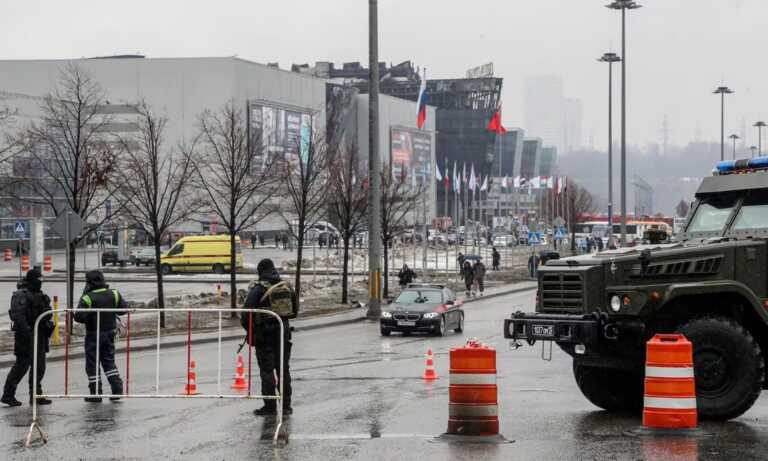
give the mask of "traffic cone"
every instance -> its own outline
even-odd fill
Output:
[[[188,375],[187,384],[185,384],[185,388],[184,395],[198,395],[199,393],[197,389],[196,378],[196,373],[195,371],[196,367],[196,363],[193,359],[190,363],[189,368]]]
[[[243,358],[240,353],[237,358],[236,372],[234,384],[232,385],[232,389],[241,390],[247,390],[248,386],[244,374],[244,363]]]
[[[434,380],[438,378],[438,376],[434,367],[433,358],[433,353],[431,347],[427,349],[426,362],[426,368],[423,375],[423,379],[429,381]]]
[[[12,261],[12,253],[10,249],[8,248],[7,247],[4,251],[4,260],[5,262],[9,262]]]

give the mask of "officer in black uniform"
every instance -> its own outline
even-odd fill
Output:
[[[8,374],[0,402],[13,407],[22,405],[15,397],[17,387],[25,374],[29,371],[29,399],[31,405],[33,393],[33,379],[34,336],[33,332],[35,322],[42,313],[51,310],[49,297],[42,292],[42,274],[38,268],[34,268],[27,272],[25,278],[17,284],[17,290],[13,293],[9,315],[14,333],[14,353],[16,357],[15,363]],[[46,354],[49,350],[49,339],[54,329],[52,318],[48,317],[41,320],[38,328],[37,371],[37,395],[43,394],[41,384],[46,368]],[[49,399],[37,398],[37,405],[46,405],[51,403]]]
[[[76,322],[85,324],[86,330],[85,344],[86,370],[89,382],[89,390],[92,397],[84,398],[88,402],[96,403],[101,402],[102,387],[101,376],[96,359],[97,336],[99,345],[98,355],[100,364],[111,387],[111,394],[116,395],[123,395],[123,383],[120,377],[115,361],[115,347],[114,342],[117,326],[118,316],[127,313],[127,305],[124,299],[117,290],[109,289],[101,272],[97,270],[93,270],[86,273],[86,286],[74,316]],[[97,312],[101,309],[119,309],[119,312]],[[120,400],[115,397],[109,400]],[[98,323],[97,333],[97,316],[99,316]]]
[[[253,317],[251,346],[255,347],[255,351],[260,372],[262,395],[275,395],[276,387],[274,373],[279,377],[280,349],[280,331],[278,322],[273,316],[243,313],[241,317],[241,323],[248,337],[248,323],[249,317]],[[270,299],[264,296],[269,288],[281,282],[280,276],[276,269],[272,260],[264,259],[257,264],[258,280],[250,290],[244,305],[246,309],[261,309],[270,310]],[[291,379],[289,365],[292,344],[289,318],[295,318],[298,312],[298,301],[294,292],[291,299],[293,310],[292,316],[282,317],[284,330],[283,385],[283,414],[292,414],[291,400],[292,394]],[[265,400],[264,407],[254,411],[255,415],[260,416],[276,414],[276,400]]]

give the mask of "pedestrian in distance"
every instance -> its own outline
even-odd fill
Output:
[[[484,293],[484,280],[486,273],[486,267],[482,261],[483,260],[479,260],[474,264],[473,271],[473,278],[481,297]]]
[[[587,253],[590,254],[591,254],[594,247],[594,243],[593,239],[589,236],[588,236],[586,241],[587,249]]]
[[[494,246],[492,249],[492,267],[494,271],[499,271],[500,269],[500,260],[501,256],[500,254]]]
[[[109,288],[101,271],[97,270],[92,270],[86,273],[86,285],[74,315],[74,320],[85,325],[86,332],[85,341],[86,371],[90,396],[85,398],[85,402],[96,403],[101,403],[102,388],[101,369],[110,385],[112,395],[118,396],[123,394],[123,383],[115,362],[115,337],[117,332],[119,317],[127,313],[128,308],[125,300],[117,290]],[[102,309],[119,309],[115,312],[103,312]],[[110,401],[117,401],[120,397],[111,397]],[[98,341],[98,364],[96,360],[97,353],[97,339]]]
[[[466,296],[469,297],[475,293],[473,293],[474,275],[472,265],[470,261],[465,261],[463,266],[462,275],[464,279]]]
[[[49,350],[49,339],[54,330],[54,325],[52,319],[48,317],[40,321],[37,332],[37,382],[34,383],[33,359],[35,355],[34,346],[35,342],[34,327],[36,321],[41,314],[51,310],[50,299],[42,290],[42,274],[38,268],[34,268],[27,272],[24,278],[17,285],[17,290],[13,293],[9,313],[11,328],[14,334],[14,348],[15,362],[7,376],[0,402],[12,407],[22,405],[15,397],[17,386],[28,372],[29,390],[29,400],[32,405],[34,384],[38,395],[43,395],[41,384],[46,368],[46,354]],[[37,397],[37,405],[46,405],[52,403],[48,399]]]
[[[463,276],[464,268],[465,256],[460,252],[459,251],[457,258],[457,265],[459,269],[459,273],[462,277]]]
[[[399,284],[401,288],[407,287],[417,276],[415,272],[406,264],[404,264],[398,273]]]
[[[289,362],[292,346],[290,320],[296,318],[299,309],[298,300],[294,291],[286,282],[282,281],[271,259],[263,259],[257,264],[258,280],[252,284],[244,305],[244,309],[260,309],[272,311],[281,318],[283,325],[284,355],[280,357],[280,328],[277,319],[268,314],[244,313],[241,317],[241,324],[245,330],[247,343],[254,348],[260,372],[262,396],[276,395],[277,384],[275,378],[280,376],[280,362],[283,366],[283,414],[292,414],[291,400],[292,390]],[[265,399],[263,407],[254,411],[257,416],[273,415],[277,413],[277,404],[275,399]]]

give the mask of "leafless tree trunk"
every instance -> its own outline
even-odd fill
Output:
[[[407,218],[416,208],[417,198],[424,192],[424,186],[409,184],[405,173],[395,178],[386,167],[382,173],[381,183],[382,187],[381,198],[381,226],[382,242],[384,246],[384,276],[383,296],[388,298],[389,282],[389,251],[396,238],[404,234],[407,228]]]
[[[595,212],[594,199],[591,193],[574,181],[568,181],[566,192],[566,197],[569,215],[567,221],[570,226],[571,240],[571,251],[575,252],[576,248],[575,235],[575,223],[584,215]]]
[[[307,146],[302,146],[301,139],[297,140],[296,150],[299,154],[298,162],[294,164],[287,162],[280,162],[282,190],[286,192],[288,199],[287,207],[278,205],[278,212],[287,225],[289,234],[297,240],[297,251],[295,281],[295,291],[298,297],[301,293],[301,282],[303,251],[308,228],[309,230],[324,216],[326,201],[328,197],[328,163],[330,152],[329,146],[321,137],[313,135],[308,141]]]
[[[242,231],[254,225],[268,214],[267,204],[279,180],[275,167],[275,158],[265,154],[265,162],[261,165],[254,164],[254,152],[262,148],[261,133],[249,132],[243,112],[235,107],[234,102],[229,102],[216,112],[206,110],[199,116],[199,145],[195,157],[195,183],[203,197],[206,210],[218,217],[230,237],[230,305],[233,310],[237,308],[236,265],[237,249],[236,236]],[[237,317],[233,311],[232,318]]]
[[[7,183],[10,194],[29,203],[49,206],[55,216],[71,211],[80,217],[85,224],[84,232],[68,244],[70,276],[68,280],[68,292],[72,293],[74,282],[74,270],[77,243],[100,226],[106,218],[98,216],[98,212],[111,197],[110,186],[116,178],[118,155],[114,140],[108,131],[111,117],[105,113],[106,96],[100,85],[91,78],[89,74],[76,65],[71,64],[62,69],[56,89],[44,98],[40,106],[41,120],[20,131],[12,140],[18,150],[17,159],[21,156],[29,163],[25,175]]]
[[[137,105],[137,120],[138,130],[134,135],[120,138],[120,147],[123,153],[120,164],[122,180],[115,185],[115,194],[118,201],[123,204],[124,214],[131,218],[153,241],[155,252],[155,270],[157,278],[157,305],[159,309],[164,309],[163,271],[161,265],[161,253],[160,249],[163,236],[175,225],[193,215],[196,211],[195,195],[188,186],[193,172],[193,164],[189,150],[182,147],[176,151],[167,150],[165,146],[165,131],[168,119],[153,112],[146,102],[142,102]],[[161,312],[161,327],[165,328],[165,315]]]
[[[369,181],[360,177],[359,152],[355,144],[340,148],[330,165],[329,198],[330,216],[338,228],[343,242],[342,292],[341,303],[345,305],[348,301],[349,254],[350,242],[365,225],[368,208],[367,192],[364,186]]]

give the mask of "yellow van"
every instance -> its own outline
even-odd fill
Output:
[[[230,235],[215,235],[213,236],[194,236],[184,237],[177,241],[170,250],[161,256],[161,266],[163,274],[169,274],[173,272],[205,272],[212,271],[217,274],[222,274],[230,269]],[[240,245],[240,238],[236,236],[236,267],[243,268],[243,258]]]

